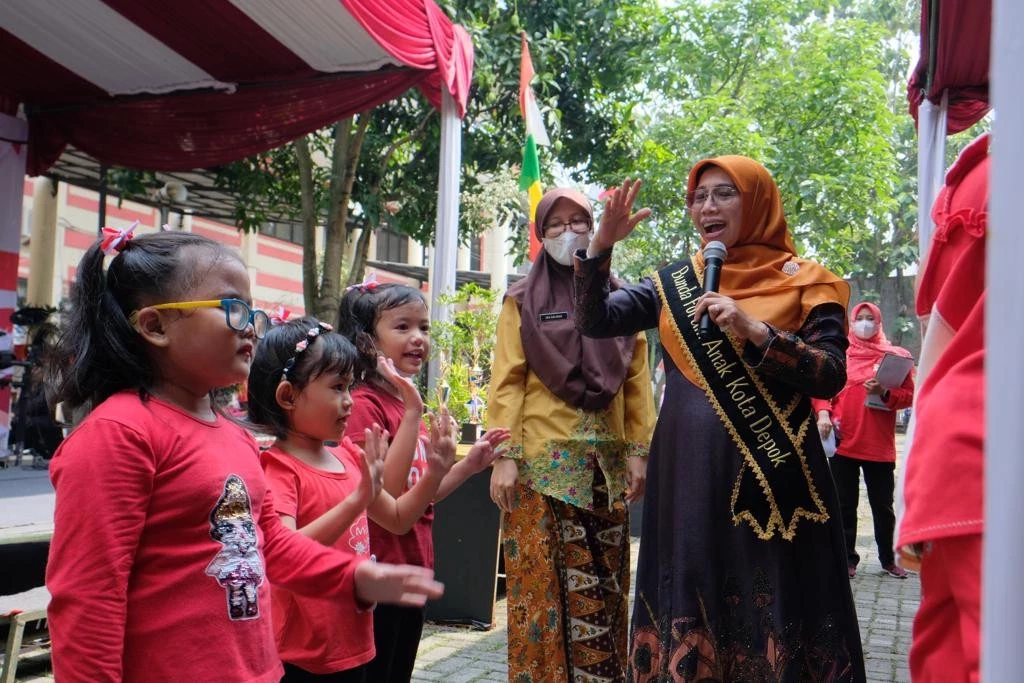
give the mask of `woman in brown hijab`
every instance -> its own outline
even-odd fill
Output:
[[[509,288],[500,314],[488,405],[488,425],[511,428],[510,449],[494,464],[490,495],[503,512],[506,579],[508,602],[509,681],[625,681],[626,670],[629,573],[629,528],[626,504],[643,496],[647,449],[655,415],[644,334],[602,340],[585,338],[575,329],[572,305],[572,254],[587,246],[594,227],[590,202],[578,191],[557,188],[544,195],[536,211],[536,231],[544,246],[527,277]]]
[[[667,385],[649,458],[650,489],[645,498],[629,659],[632,682],[660,681],[859,682],[865,679],[861,642],[846,567],[846,554],[838,504],[808,398],[833,396],[845,385],[847,284],[819,265],[798,257],[787,227],[777,186],[764,166],[744,156],[724,156],[698,162],[690,172],[686,202],[703,246],[716,241],[727,250],[717,292],[703,293],[704,251],[665,267],[640,282],[610,291],[607,273],[611,250],[649,211],[631,213],[638,185],[625,181],[609,200],[598,232],[584,256],[576,261],[576,321],[583,333],[604,338],[659,327]],[[707,312],[712,324],[702,332],[697,321]]]

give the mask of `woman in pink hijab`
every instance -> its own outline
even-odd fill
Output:
[[[847,381],[843,390],[830,400],[813,400],[812,404],[818,416],[818,428],[824,440],[834,428],[837,432],[838,445],[830,466],[838,492],[847,550],[849,575],[853,579],[860,560],[856,547],[860,476],[863,471],[874,523],[874,535],[882,568],[893,577],[906,578],[907,574],[895,561],[893,540],[895,524],[893,503],[895,482],[895,429],[896,411],[911,406],[914,390],[913,372],[908,373],[901,387],[888,389],[882,386],[875,377],[878,366],[887,353],[910,358],[908,351],[889,342],[883,329],[881,310],[873,303],[863,302],[853,307],[850,320],[849,347],[847,351]],[[884,407],[869,407],[866,403],[869,396],[877,396]]]

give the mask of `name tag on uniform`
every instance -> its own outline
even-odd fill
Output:
[[[539,316],[540,322],[548,322],[560,320],[565,320],[569,318],[569,312],[552,312],[550,313],[541,313]]]

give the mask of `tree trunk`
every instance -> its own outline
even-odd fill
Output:
[[[360,115],[353,135],[352,126],[353,118],[346,119],[336,124],[328,218],[326,229],[324,251],[324,270],[321,280],[321,287],[315,309],[323,319],[332,320],[337,316],[342,290],[343,263],[346,245],[350,238],[348,226],[349,209],[356,170],[367,128],[371,117],[368,112]]]
[[[303,227],[303,249],[302,272],[304,307],[307,313],[314,314],[319,292],[319,280],[317,272],[316,230],[319,223],[315,205],[312,175],[312,163],[308,138],[302,137],[292,143],[299,170],[301,215]]]

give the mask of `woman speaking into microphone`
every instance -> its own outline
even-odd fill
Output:
[[[703,250],[634,284],[612,289],[609,280],[610,252],[650,211],[632,211],[640,183],[627,180],[609,198],[597,232],[585,254],[577,251],[575,285],[577,326],[586,336],[607,337],[658,327],[665,360],[666,390],[650,452],[630,645],[631,680],[640,683],[654,680],[863,681],[865,677],[860,637],[846,567],[846,555],[838,503],[811,410],[810,397],[831,397],[845,385],[847,284],[818,264],[797,257],[775,181],[761,164],[744,156],[725,156],[699,161],[689,174],[686,202],[703,245],[718,241],[726,251],[717,292],[703,292],[705,261]],[[701,335],[700,320],[706,313],[711,323]]]

